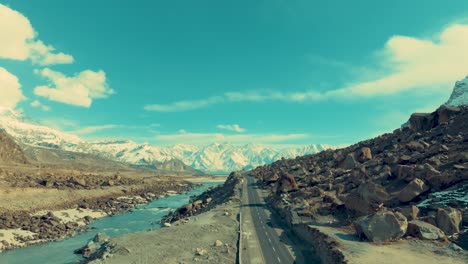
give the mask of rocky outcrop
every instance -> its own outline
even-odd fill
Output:
[[[357,234],[360,238],[364,238],[371,242],[388,241],[394,240],[402,238],[405,234],[407,230],[408,224],[407,219],[399,212],[382,211],[376,213],[372,215],[366,216],[359,218],[354,222],[354,226]]]

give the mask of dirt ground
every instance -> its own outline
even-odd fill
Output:
[[[187,222],[180,220],[176,222],[170,227],[166,227],[152,231],[146,232],[135,233],[111,239],[111,243],[116,244],[116,251],[111,258],[92,262],[105,264],[109,263],[116,264],[144,264],[157,263],[161,264],[184,263],[235,263],[236,258],[238,235],[238,223],[236,219],[239,209],[238,203],[228,201],[227,203],[219,205],[209,211],[190,218]],[[218,239],[222,244],[214,245]]]
[[[403,240],[381,244],[364,242],[359,241],[353,234],[349,234],[343,230],[329,227],[319,226],[313,226],[334,239],[338,242],[338,247],[344,254],[349,263],[370,264],[380,263],[381,264],[409,263],[439,264],[439,263],[462,264],[468,263],[468,252],[458,252],[448,247],[450,243],[423,241],[417,239],[409,240]]]
[[[173,177],[164,175],[158,175],[153,173],[137,171],[120,171],[118,177],[125,183],[121,184],[116,183],[115,186],[99,186],[93,185],[80,188],[57,188],[53,186],[48,187],[37,185],[35,181],[45,179],[49,180],[66,182],[69,177],[78,177],[89,182],[98,178],[109,179],[115,179],[116,171],[93,173],[79,172],[72,170],[53,170],[43,171],[41,176],[37,168],[31,167],[9,167],[3,166],[3,173],[0,173],[0,212],[28,211],[32,213],[36,211],[45,210],[57,210],[70,208],[79,201],[86,198],[96,198],[113,195],[124,195],[146,187],[152,185],[160,185],[162,190],[170,190],[168,183],[189,181],[200,182],[210,180],[210,177],[206,176],[198,178],[186,176],[177,176]],[[217,177],[212,180],[219,180]],[[14,170],[14,174],[10,173]]]

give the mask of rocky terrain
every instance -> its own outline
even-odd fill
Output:
[[[436,111],[429,114],[413,114],[406,126],[391,133],[338,150],[327,150],[318,154],[277,161],[270,165],[256,168],[249,173],[256,177],[264,187],[271,191],[270,202],[284,217],[285,221],[302,236],[309,231],[310,237],[302,237],[313,242],[325,262],[344,263],[345,254],[339,251],[337,242],[311,226],[334,228],[346,233],[353,234],[362,240],[378,243],[416,239],[423,241],[437,241],[438,249],[445,254],[453,255],[454,259],[468,259],[466,255],[460,247],[467,249],[468,201],[466,194],[468,182],[468,106],[456,107],[442,106]]]
[[[136,170],[125,164],[80,153],[66,152],[56,152],[50,149],[42,148],[34,148],[36,156],[31,156],[31,148],[26,151],[19,145],[5,131],[0,130],[0,251],[12,248],[24,246],[28,244],[61,239],[83,230],[94,218],[106,216],[129,210],[136,206],[164,196],[169,193],[176,193],[188,191],[194,185],[185,181],[183,177],[175,177]],[[53,156],[56,162],[50,162],[52,158],[47,158],[47,162],[43,162],[43,155]]]
[[[197,196],[192,198],[190,203],[169,214],[161,220],[161,224],[170,223],[183,219],[186,219],[190,217],[210,210],[220,204],[224,203],[233,197],[239,196],[235,193],[240,189],[239,185],[242,181],[242,175],[236,172],[232,172],[226,180],[224,184],[213,188]]]
[[[99,234],[91,241],[76,252],[83,255],[87,263],[191,263],[195,262],[208,263],[235,263],[236,259],[239,225],[238,219],[242,176],[238,173],[232,173],[223,185],[218,186],[192,198],[189,204],[181,207],[164,218],[161,222],[162,228],[151,231],[136,233],[110,239],[103,234]]]

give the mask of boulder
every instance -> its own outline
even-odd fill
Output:
[[[431,224],[418,220],[413,220],[408,222],[407,236],[408,235],[421,239],[426,240],[437,240],[445,238],[445,236],[444,232],[437,227]]]
[[[357,234],[360,238],[364,238],[372,242],[387,241],[396,240],[402,237],[406,233],[408,225],[407,219],[399,212],[381,211],[371,215],[370,215],[359,218],[353,223]]]
[[[410,151],[414,151],[423,152],[425,148],[424,145],[419,142],[415,141],[412,141],[408,143],[407,142],[406,146]]]
[[[87,186],[86,181],[84,179],[80,178],[74,177],[72,180],[73,183],[80,186],[84,187]]]
[[[434,120],[432,115],[427,113],[416,113],[412,114],[409,120],[409,127],[414,131],[425,131],[429,130],[433,127],[434,123]]]
[[[207,250],[202,248],[196,248],[195,253],[196,255],[201,256],[205,255],[207,254]]]
[[[214,242],[214,246],[216,247],[220,247],[224,244],[219,240],[217,240]]]
[[[457,233],[459,233],[462,219],[462,215],[460,211],[456,209],[452,208],[440,208],[437,210],[436,219],[437,225],[445,234],[450,235]]]
[[[345,198],[345,207],[356,212],[359,214],[363,215],[375,212],[376,211],[383,206],[383,205],[390,197],[386,190],[380,185],[372,183],[366,183],[361,185]]]
[[[343,169],[347,169],[346,170],[355,168],[358,163],[355,158],[354,155],[354,153],[349,153],[344,160],[341,166]]]
[[[290,174],[286,172],[282,172],[281,175],[280,179],[281,180],[277,181],[277,185],[276,189],[278,193],[285,193],[299,189],[298,188],[298,186],[293,176]]]
[[[97,233],[93,239],[94,242],[99,243],[105,242],[109,240],[110,238],[107,234],[103,233],[98,233],[98,235]]]
[[[460,113],[461,109],[457,107],[452,107],[444,105],[443,105],[434,113],[436,114],[435,116],[436,124],[447,123],[451,118],[459,113]]]
[[[403,179],[405,180],[414,178],[414,167],[409,165],[397,165],[396,170],[396,175],[398,179]]]
[[[429,188],[423,181],[417,178],[416,178],[403,188],[398,195],[398,199],[402,202],[409,202],[413,200],[423,193],[427,191]]]
[[[413,205],[405,207],[399,208],[398,207],[398,211],[402,213],[408,220],[416,220],[418,217],[420,211],[419,208]]]
[[[357,151],[357,155],[358,161],[362,163],[367,161],[372,160],[372,154],[371,149],[367,147],[363,147]]]
[[[271,173],[264,176],[264,182],[268,183],[267,184],[276,182],[277,181],[278,181],[280,177],[279,176],[277,173]]]

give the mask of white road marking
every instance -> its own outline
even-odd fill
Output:
[[[277,257],[278,262],[282,263],[281,262],[281,261],[279,257]]]

